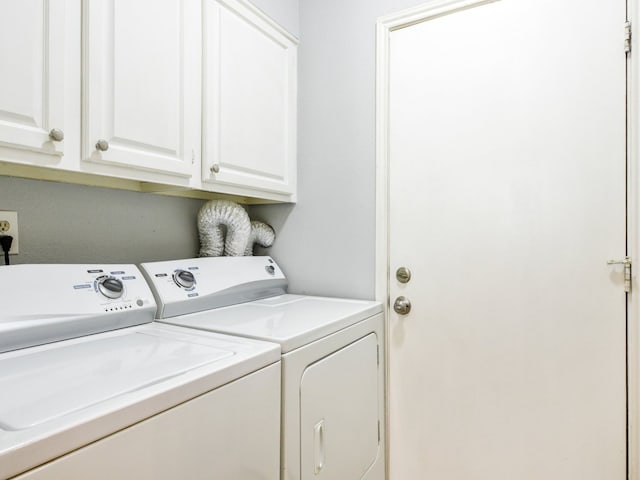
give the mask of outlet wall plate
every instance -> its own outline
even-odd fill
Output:
[[[9,252],[12,256],[19,253],[18,216],[16,211],[0,211],[0,235],[9,235],[13,237],[12,245]]]

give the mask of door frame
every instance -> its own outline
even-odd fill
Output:
[[[436,0],[425,4],[380,17],[376,23],[376,227],[375,264],[375,299],[382,303],[385,315],[385,397],[386,414],[385,418],[386,462],[387,478],[389,474],[389,380],[390,324],[389,315],[390,303],[389,194],[390,130],[389,107],[389,85],[390,37],[392,32],[443,15],[503,0]],[[637,60],[640,44],[639,34],[633,34],[631,42],[631,54],[627,59],[627,253],[637,265],[632,273],[632,293],[640,288],[636,271],[640,271],[640,217],[640,128],[640,64]],[[640,302],[637,295],[629,294],[627,298],[627,357],[628,431],[627,438],[628,480],[640,480]],[[627,17],[633,25],[640,25],[640,0],[627,0]],[[621,56],[623,53],[622,39],[625,25],[621,25]]]

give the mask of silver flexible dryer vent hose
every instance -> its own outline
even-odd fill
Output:
[[[203,257],[220,256],[244,256],[249,241],[251,230],[251,223],[248,215],[244,209],[231,201],[221,200],[213,200],[206,203],[200,210],[198,216],[198,225],[201,247],[199,255]],[[224,234],[223,227],[226,227],[226,240]]]
[[[257,244],[263,247],[268,247],[272,246],[275,239],[275,233],[273,228],[268,224],[258,221],[251,221],[251,230],[249,240],[244,255],[247,256],[252,256],[253,252],[254,244]]]

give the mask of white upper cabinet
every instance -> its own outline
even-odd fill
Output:
[[[0,63],[2,70],[0,97],[0,174],[164,192],[208,198],[217,194],[237,196],[240,202],[296,201],[297,40],[246,0],[0,0]]]
[[[236,191],[273,200],[295,201],[296,188],[297,40],[246,1],[235,0],[204,0],[203,43],[202,181],[205,189],[232,193]]]
[[[177,184],[188,184],[188,178],[199,171],[200,141],[200,63],[201,41],[200,29],[201,15],[199,2],[190,0],[83,0],[83,100],[82,158],[84,165],[101,164],[125,170],[128,178],[155,181],[159,179],[154,174],[168,175],[176,179]]]
[[[0,63],[2,67],[0,95],[0,134],[1,160],[12,160],[5,155],[9,148],[34,152],[32,162],[50,164],[57,162],[64,153],[64,116],[65,88],[64,81],[65,53],[65,0],[21,0],[0,2]]]

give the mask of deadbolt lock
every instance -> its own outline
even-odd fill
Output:
[[[411,272],[409,268],[405,267],[401,267],[397,269],[396,274],[396,279],[401,283],[405,284],[409,282],[411,278]]]

